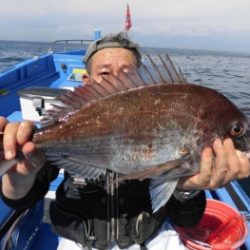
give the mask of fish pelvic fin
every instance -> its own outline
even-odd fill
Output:
[[[150,192],[151,203],[153,212],[156,212],[163,206],[167,203],[177,185],[179,177],[183,175],[188,175],[190,172],[190,154],[179,159],[167,162],[163,164],[158,165],[149,169],[126,175],[120,176],[116,181],[121,182],[126,180],[139,179],[143,179],[150,178],[149,192]]]
[[[166,181],[164,178],[153,178],[150,183],[150,184],[149,188],[151,201],[152,209],[154,213],[158,211],[161,207],[165,205],[170,198],[174,191],[177,185],[178,181],[177,179],[173,180]]]

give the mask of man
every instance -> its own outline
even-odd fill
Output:
[[[249,159],[242,153],[235,149],[231,140],[227,139],[223,142],[215,140],[212,148],[207,148],[202,152],[200,172],[192,177],[186,177],[180,180],[178,188],[165,206],[155,213],[152,212],[148,188],[149,181],[129,181],[106,190],[104,184],[116,178],[116,174],[110,172],[96,180],[87,180],[80,176],[65,174],[65,178],[57,190],[56,201],[51,203],[50,214],[54,231],[61,236],[71,241],[61,242],[58,249],[70,249],[69,244],[73,245],[77,250],[86,247],[100,249],[138,249],[138,246],[145,246],[149,249],[166,249],[167,245],[171,249],[178,249],[169,246],[179,242],[168,242],[171,237],[166,237],[167,227],[165,223],[166,219],[177,225],[189,227],[197,224],[202,216],[206,204],[204,191],[189,191],[192,190],[213,189],[221,186],[234,179],[248,177],[250,173]],[[30,140],[35,125],[26,121],[19,123],[8,123],[6,119],[0,117],[0,131],[4,132],[3,142],[6,159],[11,159],[15,157],[17,147],[21,147],[26,158],[15,166],[3,176],[1,189],[2,197],[8,205],[17,208],[30,207],[45,195],[49,187],[49,183],[58,175],[58,170],[47,163],[43,153],[37,150],[35,146]],[[86,52],[86,59],[88,74],[84,78],[85,83],[89,84],[91,78],[100,83],[103,76],[107,78],[111,74],[116,75],[119,70],[127,71],[140,65],[140,52],[136,45],[121,34],[114,36],[107,37],[91,44]],[[181,243],[178,248],[182,249]]]

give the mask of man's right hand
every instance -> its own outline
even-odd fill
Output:
[[[33,123],[26,121],[19,123],[10,123],[4,118],[0,116],[0,132],[3,132],[3,145],[4,155],[6,160],[10,160],[16,158],[17,150],[21,150],[25,158],[10,169],[7,173],[3,175],[2,180],[2,191],[5,196],[10,199],[20,199],[26,195],[33,185],[36,175],[40,169],[44,166],[46,160],[44,155],[41,151],[36,148],[35,144],[31,142],[32,135],[35,127]]]

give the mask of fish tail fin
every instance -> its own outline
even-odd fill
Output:
[[[16,159],[9,160],[5,160],[3,147],[3,143],[2,136],[3,138],[3,133],[1,133],[0,136],[0,177],[5,173],[19,161]]]
[[[17,164],[18,160],[17,159],[13,159],[11,160],[1,160],[0,163],[0,177],[4,174],[16,164]]]
[[[0,160],[1,162],[4,158],[3,142],[3,132],[0,132]]]

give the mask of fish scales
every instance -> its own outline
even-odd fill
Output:
[[[102,135],[119,132],[130,131],[136,130],[140,133],[145,127],[150,129],[150,126],[155,127],[155,123],[164,120],[168,119],[172,116],[180,116],[192,119],[191,124],[196,120],[210,120],[212,124],[216,124],[218,119],[224,114],[227,118],[231,114],[237,118],[236,114],[238,113],[240,118],[243,114],[235,107],[232,113],[227,113],[225,103],[223,103],[222,96],[211,90],[204,89],[204,87],[188,84],[190,85],[157,85],[131,90],[125,93],[120,93],[115,96],[103,99],[80,109],[74,112],[74,114],[68,117],[66,122],[57,124],[49,128],[45,128],[35,134],[35,141],[39,143],[39,136],[43,142],[48,138],[68,138],[88,137]],[[220,112],[210,112],[215,108],[219,106],[225,110]],[[183,125],[187,124],[185,120]],[[210,91],[213,94],[209,95]],[[179,123],[183,122],[180,119]],[[215,100],[214,94],[217,98]]]
[[[143,170],[151,167],[180,157],[179,151],[186,145],[191,145],[195,144],[194,138],[199,139],[200,147],[195,146],[196,155],[192,157],[197,160],[202,149],[206,146],[211,144],[211,141],[218,137],[224,138],[227,134],[226,127],[226,123],[232,114],[235,119],[245,119],[244,115],[230,102],[220,94],[212,90],[200,86],[192,85],[166,85],[162,84],[142,87],[117,94],[86,105],[73,113],[62,123],[57,124],[49,129],[45,129],[34,134],[33,141],[39,146],[41,142],[41,147],[46,151],[51,150],[51,146],[46,150],[46,141],[53,141],[53,151],[57,151],[62,147],[58,144],[64,145],[64,150],[71,148],[71,152],[77,154],[88,154],[88,157],[98,156],[105,153],[104,159],[110,169],[117,172],[125,174],[132,173],[139,169]],[[184,143],[172,143],[172,147],[163,143],[163,138],[171,137],[173,130],[176,141],[182,140]],[[222,112],[211,112],[219,106],[222,106]],[[100,162],[99,168],[108,168]],[[92,147],[91,154],[89,149],[86,153],[86,147]],[[196,172],[197,167],[193,166]]]

